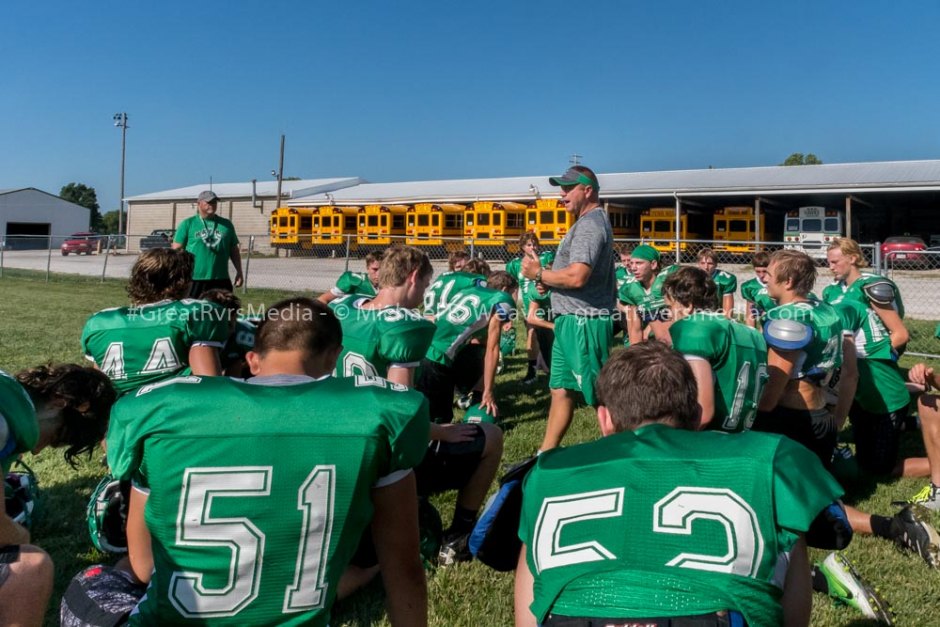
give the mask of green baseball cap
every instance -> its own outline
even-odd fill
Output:
[[[549,181],[552,186],[570,186],[580,184],[590,186],[595,190],[599,190],[599,184],[597,179],[586,173],[574,168],[569,168],[562,176],[550,177]]]
[[[660,253],[652,246],[646,244],[642,244],[634,248],[630,256],[634,258],[651,262],[653,261],[660,262]]]

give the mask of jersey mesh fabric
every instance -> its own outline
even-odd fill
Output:
[[[750,428],[756,415],[757,403],[767,378],[767,346],[761,334],[754,329],[728,319],[716,312],[697,312],[692,315],[677,321],[670,326],[673,348],[687,357],[696,357],[706,360],[712,369],[714,385],[714,412],[711,427],[731,432],[743,431]]]
[[[486,287],[486,279],[481,275],[457,271],[445,273],[438,277],[425,291],[424,302],[424,314],[436,317],[441,316],[455,295],[462,290],[472,286],[481,287]]]
[[[716,284],[719,297],[729,294],[734,294],[737,289],[738,282],[736,276],[724,270],[716,270],[711,277]]]
[[[458,350],[474,336],[484,340],[490,317],[495,313],[503,321],[513,320],[515,305],[511,296],[505,292],[482,287],[469,286],[450,297],[450,301],[440,316],[436,318],[434,336],[426,353],[427,359],[445,365],[451,365]]]
[[[778,306],[767,312],[767,320],[771,325],[773,320],[787,320],[797,322],[811,329],[812,335],[808,345],[800,349],[801,359],[795,372],[791,376],[792,380],[807,377],[817,380],[822,380],[836,368],[841,367],[842,355],[842,323],[839,315],[830,304],[811,298],[807,301],[794,302]],[[768,333],[768,325],[764,324],[764,336],[769,348],[776,346],[774,340]],[[777,346],[782,350],[789,350],[784,346]]]
[[[0,369],[0,419],[5,425],[6,437],[0,440],[0,450],[8,451],[0,458],[0,465],[5,476],[16,457],[21,453],[29,451],[36,447],[39,436],[39,428],[36,416],[35,408],[27,392],[17,380]],[[10,448],[11,437],[14,444]]]
[[[141,386],[178,375],[188,366],[189,350],[192,345],[200,343],[222,348],[229,337],[229,312],[224,307],[207,301],[188,300],[168,301],[134,307],[123,307],[104,310],[95,314],[86,322],[82,336],[82,346],[86,358],[94,362],[112,381],[119,393],[125,393]]]
[[[331,291],[334,295],[339,296],[355,294],[360,296],[373,297],[377,294],[374,286],[369,279],[366,273],[346,271],[339,278],[335,286]]]
[[[372,514],[370,493],[378,478],[416,466],[426,453],[429,425],[426,400],[418,393],[376,378],[318,380],[290,386],[256,385],[219,377],[189,377],[158,383],[122,399],[113,409],[108,451],[114,477],[151,489],[144,516],[153,538],[155,574],[131,624],[176,624],[184,615],[222,625],[326,624],[341,572],[354,552]],[[307,570],[300,593],[291,594],[302,567]],[[318,601],[306,596],[313,589],[323,590]]]
[[[520,537],[526,545],[528,564],[535,577],[533,613],[541,621],[549,611],[569,616],[644,617],[688,615],[733,609],[741,611],[749,625],[782,624],[781,591],[774,583],[778,557],[791,549],[799,533],[805,532],[816,515],[843,492],[808,450],[781,436],[751,432],[736,434],[681,431],[658,424],[543,454],[524,483]],[[599,512],[598,499],[607,499],[604,515],[586,516],[583,507]]]
[[[522,261],[521,257],[515,257],[506,264],[505,271],[517,279],[521,296],[523,311],[528,311],[529,297],[529,287],[535,284],[535,281],[527,278],[522,274]],[[554,263],[555,255],[554,251],[542,251],[538,256],[541,267],[546,268],[550,266]]]
[[[766,285],[760,282],[756,277],[745,282],[741,286],[741,295],[744,300],[752,304],[753,310],[752,315],[759,320],[763,320],[766,312],[776,306],[776,302],[771,298],[767,292]]]
[[[671,264],[659,272],[647,290],[639,280],[628,281],[621,286],[618,293],[618,299],[622,304],[636,307],[638,315],[645,326],[653,315],[666,308],[662,293],[662,286],[668,276],[681,266]]]

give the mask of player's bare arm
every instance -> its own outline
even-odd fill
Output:
[[[758,407],[758,411],[771,411],[779,405],[785,394],[791,375],[797,370],[798,351],[779,351],[772,347],[768,351],[768,372],[769,378],[762,394]]]
[[[697,358],[686,356],[686,359],[690,366],[695,377],[698,390],[698,402],[701,409],[701,414],[700,429],[704,429],[712,420],[714,416],[714,388],[713,371],[708,361],[702,358]]]
[[[389,366],[387,379],[392,382],[400,384],[410,388],[414,388],[414,368],[397,366]]]
[[[525,322],[531,326],[554,330],[554,323],[543,319],[538,316],[539,306],[537,302],[533,301],[529,303],[529,309],[528,309]]]
[[[483,381],[483,391],[480,406],[494,417],[498,416],[498,409],[494,394],[495,382],[500,352],[500,338],[502,322],[498,314],[494,313],[489,319],[487,335],[487,340],[484,358]]]
[[[242,267],[240,251],[238,243],[234,243],[230,252],[230,259],[235,268],[236,272],[233,284],[234,287],[238,287],[242,286],[244,279],[242,271]]]
[[[722,306],[723,312],[726,318],[732,319],[733,315],[734,303],[734,294],[725,294],[722,298]]]
[[[133,487],[130,494],[126,529],[128,548],[128,557],[131,574],[141,583],[149,583],[154,568],[154,564],[151,545],[151,535],[145,521],[144,514],[145,508],[149,495]]]
[[[537,620],[529,608],[534,598],[533,588],[534,580],[526,560],[527,548],[523,545],[519,556],[519,560],[515,571],[514,588],[514,610],[516,627],[537,627]]]
[[[884,324],[890,334],[891,348],[898,352],[903,351],[910,339],[910,335],[897,311],[889,305],[882,305],[871,301],[871,306],[875,312]]]
[[[218,348],[207,345],[195,345],[190,347],[188,359],[193,374],[197,376],[221,376],[222,371]]]
[[[578,289],[584,287],[590,277],[592,270],[590,265],[578,261],[560,270],[554,270],[542,269],[539,260],[535,255],[530,253],[523,260],[523,267],[522,272],[525,277],[532,280],[536,280],[541,269],[541,283],[551,288]]]
[[[626,315],[626,325],[629,341],[631,345],[637,344],[643,341],[643,333],[642,324],[639,318],[637,307],[633,305],[625,305]]]
[[[842,429],[853,402],[858,382],[857,352],[853,336],[849,335],[843,335],[843,360],[839,376],[838,389],[838,400],[832,412],[836,422],[837,429]]]
[[[791,551],[782,600],[785,627],[805,627],[810,624],[812,601],[812,584],[810,576],[810,569],[805,538],[801,535]]]
[[[28,544],[30,541],[30,535],[28,530],[18,523],[14,521],[4,511],[0,513],[0,546]]]

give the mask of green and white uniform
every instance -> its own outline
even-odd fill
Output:
[[[228,266],[232,249],[239,243],[234,227],[231,221],[216,215],[203,219],[198,213],[181,221],[175,232],[174,243],[180,244],[194,256],[195,265],[192,278],[197,281],[223,279],[229,279]]]
[[[246,382],[220,377],[184,377],[144,387],[134,395],[122,398],[113,408],[108,439],[109,458],[115,478],[134,481],[136,489],[149,493],[144,518],[152,536],[154,572],[148,589],[129,621],[130,625],[190,623],[228,625],[326,625],[340,577],[372,517],[371,489],[398,482],[424,458],[429,432],[427,405],[422,395],[378,378],[259,377]]]
[[[717,287],[717,292],[719,299],[726,295],[730,294],[733,295],[737,289],[737,276],[723,270],[715,270],[711,276]]]
[[[528,287],[536,282],[525,277],[522,273],[522,257],[515,257],[506,264],[505,270],[518,280],[522,303],[522,311],[528,311],[529,300],[528,295]],[[541,267],[546,268],[550,266],[554,263],[555,255],[554,251],[541,251],[538,256]]]
[[[343,333],[343,349],[336,367],[336,376],[347,376],[361,375],[387,377],[389,368],[393,367],[416,368],[425,356],[435,332],[435,325],[414,311],[395,306],[378,309],[363,309],[363,305],[369,302],[368,298],[351,295],[333,300],[329,305],[340,321]]]
[[[749,303],[752,309],[752,316],[762,323],[767,311],[776,306],[776,302],[768,295],[766,284],[755,277],[745,282],[741,286],[741,295],[743,299]]]
[[[618,433],[592,442],[543,452],[525,480],[519,535],[526,546],[526,560],[535,579],[532,612],[542,622],[549,612],[565,616],[619,618],[693,615],[737,609],[750,625],[782,625],[781,600],[784,575],[785,556],[819,513],[843,493],[840,487],[808,450],[781,436],[750,432],[733,435],[713,431],[691,432],[652,423],[633,432]]]
[[[330,291],[334,296],[338,297],[355,294],[360,296],[373,297],[377,294],[375,286],[371,282],[367,273],[345,271],[339,278],[335,286]]]
[[[674,264],[661,270],[653,280],[649,288],[645,288],[639,280],[628,281],[621,286],[618,292],[618,299],[621,304],[636,307],[638,315],[644,328],[651,321],[656,320],[661,313],[667,309],[662,294],[662,286],[668,276],[681,266]]]
[[[238,318],[236,324],[234,332],[230,335],[223,348],[220,354],[222,368],[224,370],[230,365],[244,359],[247,352],[253,349],[258,326],[259,320],[246,318]]]
[[[711,424],[714,428],[730,432],[738,432],[750,429],[756,415],[757,407],[767,376],[767,346],[761,334],[752,328],[728,319],[719,312],[696,312],[690,316],[674,322],[669,328],[674,348],[688,360],[702,359],[708,362],[712,370],[714,386],[714,414]]]
[[[798,351],[800,355],[795,372],[791,375],[791,379],[807,378],[820,383],[835,369],[841,366],[842,358],[842,322],[836,310],[828,303],[812,298],[807,301],[794,302],[778,306],[768,311],[763,333],[768,346],[783,351]]]
[[[615,276],[617,288],[619,293],[620,288],[626,283],[630,281],[635,280],[632,274],[627,268],[621,265],[618,265],[615,270]]]
[[[452,365],[456,353],[473,337],[485,341],[488,325],[491,315],[496,314],[502,322],[513,320],[515,316],[515,305],[511,295],[505,292],[484,287],[469,286],[450,296],[450,300],[443,312],[435,321],[435,330],[432,341],[426,352],[427,359],[446,366]]]
[[[530,302],[535,302],[537,306],[536,315],[540,320],[553,321],[553,314],[551,306],[551,290],[546,290],[545,294],[539,295],[536,282],[531,282],[527,295]],[[526,318],[528,315],[528,310],[526,310]]]
[[[443,273],[426,289],[424,297],[424,315],[439,317],[458,292],[469,287],[486,287],[486,278],[481,275],[459,271]]]
[[[209,301],[187,299],[178,301],[168,300],[145,305],[106,309],[91,316],[84,326],[81,342],[86,359],[94,362],[111,380],[118,392],[123,394],[144,385],[179,375],[187,368],[190,347],[203,345],[222,349],[229,336],[229,310]]]
[[[36,447],[39,437],[39,427],[36,417],[35,407],[26,390],[17,380],[0,369],[0,468],[5,476],[15,459],[22,453],[30,451]],[[2,495],[4,488],[0,488],[0,495]]]

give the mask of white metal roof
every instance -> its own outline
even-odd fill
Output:
[[[179,200],[194,201],[200,192],[212,189],[221,199],[232,198],[248,198],[252,196],[252,181],[233,183],[203,183],[179,188],[129,197],[124,200],[132,201]],[[290,197],[328,192],[360,184],[365,181],[358,177],[340,177],[332,178],[282,181],[282,195]],[[255,183],[255,194],[259,197],[275,197],[277,193],[277,181],[264,180]]]
[[[940,160],[926,160],[817,165],[813,166],[783,166],[598,174],[602,198],[619,198],[681,195],[685,196],[782,194],[816,192],[848,193],[866,191],[918,191],[940,190]],[[428,202],[467,202],[491,200],[507,200],[530,201],[537,197],[558,197],[559,189],[549,184],[547,175],[525,177],[445,180],[362,184],[337,190],[301,196],[295,193],[288,206],[353,205]]]

